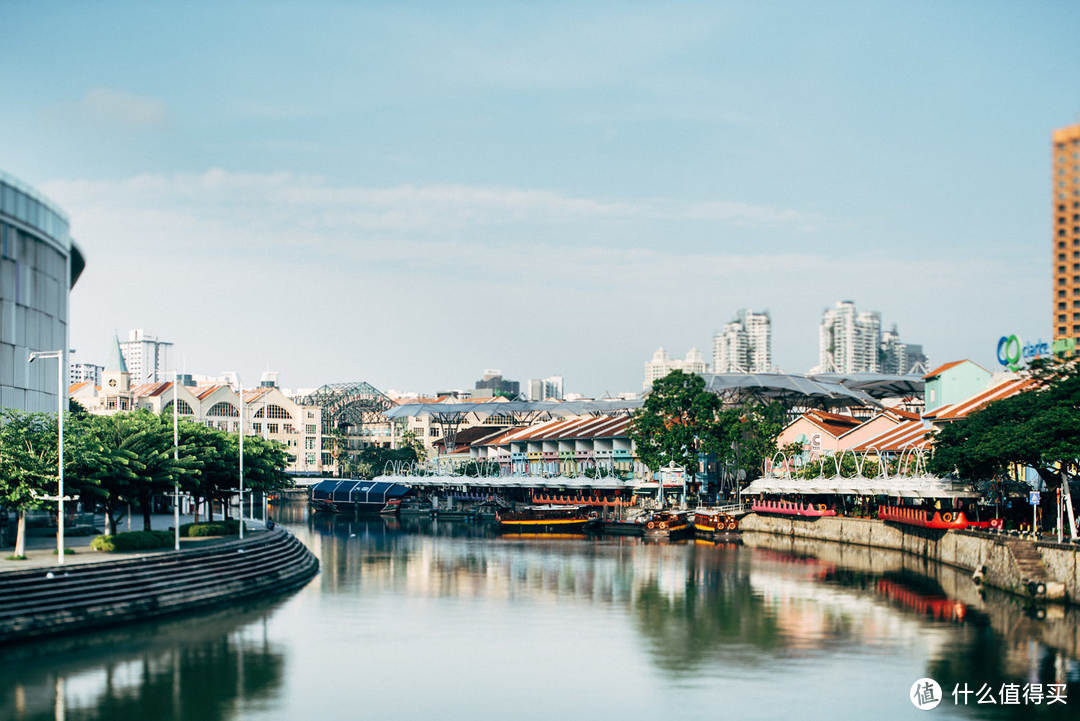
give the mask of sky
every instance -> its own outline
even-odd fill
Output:
[[[644,363],[659,345],[680,358],[693,345],[710,358],[712,335],[742,307],[771,311],[777,367],[803,373],[817,362],[817,330],[823,309],[844,298],[898,326],[902,340],[923,344],[932,364],[968,357],[992,367],[998,337],[1049,338],[1051,316],[1050,131],[1080,120],[1080,4],[1067,2],[565,3],[124,3],[0,2],[5,61],[0,66],[0,168],[34,186],[65,208],[88,267],[71,294],[71,341],[79,360],[103,362],[113,333],[139,326],[172,341],[187,373],[238,371],[246,384],[273,368],[288,388],[364,379],[378,387],[425,392],[470,386],[489,367],[517,380],[562,374],[568,392],[597,394],[641,389]]]

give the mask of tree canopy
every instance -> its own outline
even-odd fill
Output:
[[[1033,362],[1031,369],[1032,388],[1015,396],[996,401],[969,415],[966,419],[948,424],[936,435],[930,471],[940,474],[956,473],[966,480],[979,481],[1005,475],[1011,466],[1028,466],[1034,469],[1049,487],[1059,487],[1064,479],[1076,479],[1080,473],[1080,362],[1043,359]]]
[[[706,390],[704,380],[701,376],[676,370],[655,382],[643,406],[634,416],[630,432],[641,461],[654,472],[671,462],[691,472],[696,471],[700,453],[714,454],[721,465],[745,471],[748,480],[760,474],[764,461],[776,452],[776,439],[784,424],[785,412],[779,403],[748,403],[741,406],[725,408],[719,396]]]

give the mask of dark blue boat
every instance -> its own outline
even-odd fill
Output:
[[[366,513],[376,514],[386,506],[387,501],[405,496],[411,491],[409,487],[395,483],[366,480],[344,479],[328,479],[319,482],[311,487],[310,502],[315,509],[337,512]]]

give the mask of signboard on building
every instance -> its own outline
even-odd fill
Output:
[[[996,355],[999,364],[1007,369],[1015,371],[1026,365],[1035,359],[1053,354],[1063,354],[1075,350],[1075,339],[1059,339],[1052,344],[1040,339],[1033,342],[1026,342],[1017,334],[1000,337],[997,344]]]

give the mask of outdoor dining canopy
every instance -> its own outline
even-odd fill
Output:
[[[805,479],[766,477],[757,479],[742,490],[742,495],[840,495],[883,496],[926,498],[976,498],[982,495],[969,484],[933,476],[874,478],[857,477],[853,478],[838,477]]]

